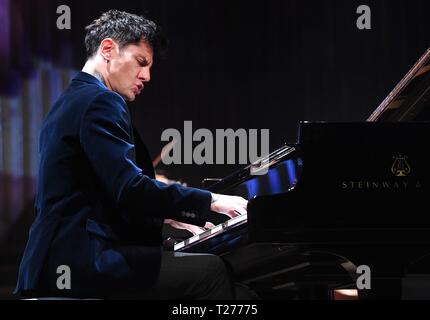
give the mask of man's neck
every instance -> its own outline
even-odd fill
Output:
[[[88,60],[82,69],[82,71],[87,73],[95,77],[96,78],[107,87],[107,85],[101,72],[98,70],[96,61],[95,61],[91,59],[89,60]]]
[[[106,86],[106,84],[101,73],[96,70],[92,75],[96,78],[102,83]]]

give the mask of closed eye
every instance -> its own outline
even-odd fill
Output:
[[[142,59],[136,58],[137,61],[140,67],[143,67],[148,66],[148,63],[146,59]]]

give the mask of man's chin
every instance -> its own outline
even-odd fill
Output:
[[[122,97],[123,97],[125,101],[129,102],[133,102],[134,101],[136,96],[133,94],[129,94],[131,95],[122,95]]]

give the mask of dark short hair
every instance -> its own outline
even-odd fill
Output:
[[[85,43],[87,58],[92,57],[96,52],[102,40],[106,38],[111,38],[117,42],[120,48],[120,49],[130,44],[136,44],[143,40],[149,43],[152,47],[154,51],[159,51],[165,42],[162,37],[160,28],[152,21],[141,16],[122,11],[114,10],[109,10],[101,15],[98,19],[95,19],[92,23],[85,27],[86,34],[85,39]]]

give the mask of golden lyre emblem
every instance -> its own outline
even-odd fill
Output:
[[[392,156],[395,160],[391,168],[391,171],[395,176],[400,177],[404,177],[410,174],[411,170],[411,168],[409,164],[406,159],[409,157],[400,155],[398,156]]]

